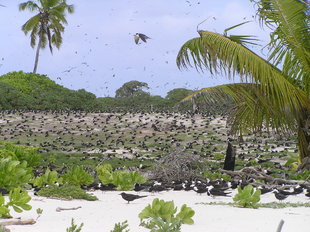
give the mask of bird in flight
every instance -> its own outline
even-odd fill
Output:
[[[136,33],[134,36],[135,43],[138,44],[138,43],[140,39],[144,42],[146,43],[147,41],[146,40],[151,38],[141,33]]]

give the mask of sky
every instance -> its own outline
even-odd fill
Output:
[[[128,81],[135,80],[147,83],[150,87],[149,92],[153,95],[158,95],[165,97],[168,91],[177,88],[185,88],[194,90],[231,82],[226,77],[214,76],[207,72],[199,73],[194,69],[179,70],[176,65],[176,58],[179,50],[185,42],[198,36],[197,25],[206,19],[205,23],[199,24],[199,30],[205,30],[222,33],[224,29],[248,20],[253,21],[232,31],[232,34],[256,35],[261,41],[262,46],[267,44],[269,36],[268,31],[260,27],[258,22],[252,17],[255,13],[254,4],[247,0],[111,0],[67,0],[67,3],[75,6],[75,14],[67,14],[67,23],[63,36],[63,43],[59,50],[54,48],[52,55],[48,49],[41,50],[37,73],[46,75],[58,84],[73,90],[82,89],[93,93],[98,97],[114,96],[116,90]],[[1,30],[0,57],[0,75],[15,71],[32,72],[35,58],[35,50],[30,45],[30,37],[22,33],[21,26],[36,13],[18,10],[18,5],[26,0],[0,0],[0,4],[6,7],[0,7],[0,26]],[[133,34],[142,33],[151,38],[145,43],[135,44]],[[252,48],[261,56],[267,55],[259,48]]]

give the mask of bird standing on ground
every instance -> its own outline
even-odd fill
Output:
[[[280,201],[281,201],[287,198],[289,196],[287,195],[286,195],[280,192],[276,189],[272,191],[274,194],[277,200],[278,199]]]
[[[134,36],[135,43],[138,44],[138,43],[140,39],[144,42],[146,43],[147,41],[146,40],[151,38],[141,33],[136,33]]]
[[[127,201],[129,204],[129,202],[137,199],[147,197],[145,196],[136,195],[132,194],[128,194],[124,192],[123,192],[119,195],[121,195],[123,199]]]

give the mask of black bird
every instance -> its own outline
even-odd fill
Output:
[[[273,191],[273,192],[276,198],[280,201],[281,201],[287,198],[289,196],[287,195],[286,195],[282,193],[281,193],[276,189],[274,190]]]
[[[196,193],[200,194],[208,192],[208,189],[204,186],[197,186],[193,187],[193,189]]]
[[[135,43],[138,44],[138,43],[140,39],[144,42],[146,43],[146,40],[151,38],[141,33],[136,33],[134,36]]]
[[[222,189],[213,188],[215,187],[213,186],[209,186],[207,187],[208,191],[208,195],[215,196],[222,196],[229,197],[228,193],[229,194],[232,192],[226,192]]]
[[[124,192],[123,192],[119,195],[121,195],[123,199],[127,201],[129,203],[131,201],[141,198],[148,197],[146,196],[142,196],[131,194],[127,194]]]

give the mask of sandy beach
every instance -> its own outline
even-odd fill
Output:
[[[210,197],[205,194],[200,195],[192,191],[171,191],[156,193],[140,192],[134,194],[147,195],[147,197],[136,200],[129,204],[120,197],[120,192],[114,191],[96,191],[92,193],[97,196],[99,200],[95,201],[76,200],[68,201],[35,196],[30,192],[33,198],[30,203],[33,209],[19,214],[12,211],[13,218],[21,217],[21,219],[27,219],[31,218],[36,219],[37,216],[36,209],[39,208],[43,209],[43,213],[34,225],[29,225],[7,226],[13,232],[56,232],[65,231],[71,224],[71,219],[74,218],[76,224],[84,223],[82,230],[84,232],[108,232],[113,229],[115,223],[127,220],[131,232],[139,232],[150,231],[138,225],[139,221],[138,215],[144,207],[151,203],[154,198],[162,199],[167,201],[174,200],[175,204],[178,208],[185,204],[195,210],[195,214],[193,218],[195,222],[193,225],[182,225],[182,232],[244,232],[253,231],[257,232],[276,231],[278,224],[282,218],[285,222],[281,232],[309,232],[310,224],[310,208],[302,207],[295,208],[291,207],[280,209],[265,208],[253,209],[239,208],[226,205],[206,205],[202,203],[215,202],[232,202],[232,197],[218,197],[214,198]],[[310,201],[303,193],[296,196],[290,196],[282,202],[301,202],[305,203]],[[272,193],[268,193],[261,196],[261,202],[264,203],[277,201]],[[55,211],[57,207],[68,208],[81,206],[76,210],[67,210],[59,212]],[[237,192],[234,189],[232,196]]]

